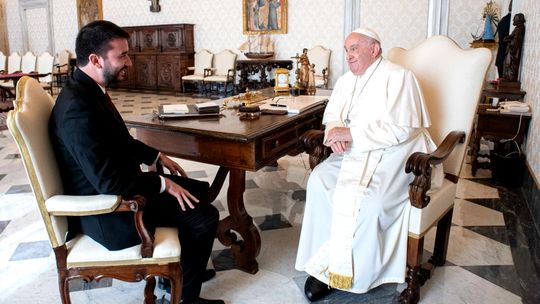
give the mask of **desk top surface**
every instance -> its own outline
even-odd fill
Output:
[[[153,129],[156,130],[178,132],[217,138],[228,139],[236,141],[249,142],[259,137],[291,124],[291,125],[315,115],[320,114],[324,111],[326,102],[325,100],[318,103],[314,106],[298,114],[277,115],[265,114],[255,119],[241,120],[235,109],[224,109],[219,117],[197,118],[186,118],[162,120],[157,119],[155,115],[151,114],[128,116],[125,118],[125,122],[128,127]],[[266,94],[272,93],[269,97],[273,97],[273,90],[266,90]],[[222,104],[223,98],[215,103]]]

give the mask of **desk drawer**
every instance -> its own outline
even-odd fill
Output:
[[[276,134],[270,136],[266,138],[262,139],[262,155],[263,159],[266,159],[293,145],[295,145],[297,141],[296,127],[292,127],[292,128],[282,131]]]

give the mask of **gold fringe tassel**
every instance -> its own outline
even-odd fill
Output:
[[[330,272],[329,275],[329,285],[331,288],[346,289],[351,289],[352,287],[352,276],[346,276],[335,273]]]

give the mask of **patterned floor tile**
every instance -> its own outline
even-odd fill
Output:
[[[500,198],[468,198],[467,201],[470,202],[498,211],[502,212],[504,208],[502,202]]]
[[[198,171],[192,171],[186,172],[189,177],[196,179],[209,177],[208,176],[206,172],[207,171],[202,170]]]
[[[22,260],[39,258],[48,257],[52,250],[49,241],[36,241],[32,242],[23,242],[19,244],[12,255],[9,260],[12,261],[17,261]]]
[[[292,227],[292,226],[286,218],[281,214],[273,214],[271,215],[267,215],[259,217],[255,217],[254,220],[255,222],[262,231],[275,229],[279,229]]]
[[[95,280],[88,282],[88,283],[81,279],[77,279],[69,281],[69,286],[70,292],[72,292],[84,290],[89,290],[94,289],[111,287],[113,282],[113,279],[109,278],[104,278],[96,282]]]
[[[505,226],[464,226],[462,227],[470,230],[494,240],[506,245],[510,245],[509,238],[508,240],[507,230]]]
[[[26,185],[15,185],[10,187],[6,193],[7,194],[8,194],[27,193],[32,191],[31,188],[32,187],[28,184],[24,184]]]
[[[221,211],[226,211],[226,210],[223,205],[221,201],[222,200],[216,200],[211,204],[214,205],[217,209],[218,211],[223,212]]]
[[[1,234],[10,222],[11,221],[0,221],[0,234]]]
[[[360,303],[385,304],[390,304],[399,303],[399,294],[397,291],[397,284],[384,284],[363,294],[358,294],[337,290],[333,290],[321,300],[313,302],[311,303],[338,304],[356,304]],[[299,289],[303,292],[306,279],[307,279],[307,275],[293,278]]]
[[[21,158],[20,154],[10,154],[6,155],[4,159],[19,159]]]
[[[509,291],[517,295],[521,296],[522,291],[520,285],[519,279],[515,270],[514,266],[502,265],[490,265],[486,266],[461,266],[465,269]]]
[[[245,189],[255,189],[260,187],[255,183],[255,181],[253,180],[246,180],[245,187]]]
[[[226,249],[222,250],[217,250],[212,252],[211,257],[212,262],[216,271],[222,271],[234,269],[236,268],[236,264],[232,251],[229,249]]]

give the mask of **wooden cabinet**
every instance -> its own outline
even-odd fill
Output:
[[[173,91],[181,91],[181,78],[187,67],[194,65],[194,51],[193,28],[193,24],[175,24],[171,25],[163,25],[128,27],[123,28],[130,34],[129,45],[130,49],[129,54],[133,64],[128,73],[128,80],[124,82],[117,84],[117,87],[133,89],[143,89]]]

